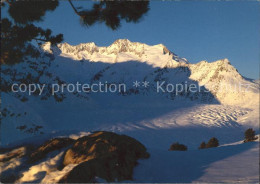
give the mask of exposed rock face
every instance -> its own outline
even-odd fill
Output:
[[[64,148],[68,146],[74,142],[74,140],[69,138],[56,138],[49,140],[42,145],[33,152],[29,157],[29,162],[35,162],[41,159],[42,159],[49,153],[56,150],[61,150],[59,149]]]
[[[22,147],[14,149],[9,152],[7,152],[7,153],[0,156],[0,162],[4,163],[5,162],[9,161],[14,158],[20,158],[25,155],[26,148],[25,147]]]
[[[0,154],[0,183],[13,183],[19,178],[18,169],[20,165],[20,162],[22,159],[30,149],[30,147],[28,146],[22,146],[20,147],[4,149],[0,149],[3,153],[4,154]]]
[[[134,139],[130,137],[109,132],[100,132],[95,132],[94,134],[80,138],[78,139],[70,149],[66,151],[64,158],[63,165],[74,164],[80,164],[74,168],[58,182],[65,183],[69,183],[94,182],[95,177],[99,177],[104,179],[109,182],[127,180],[132,180],[133,168],[137,163],[137,159],[142,158],[148,158],[150,153],[147,153],[146,149],[141,143]]]

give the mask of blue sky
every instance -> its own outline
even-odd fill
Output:
[[[259,2],[239,1],[241,2],[231,1],[232,2],[218,1],[213,2],[206,1],[202,2],[180,1],[152,1],[150,4],[150,10],[138,24],[123,22],[122,27],[116,31],[111,30],[103,24],[97,24],[88,28],[80,25],[79,17],[75,14],[67,1],[61,1],[59,6],[55,11],[47,13],[43,22],[38,23],[41,27],[52,29],[54,33],[64,33],[64,41],[74,45],[85,42],[94,42],[99,46],[105,46],[109,45],[119,38],[126,38],[132,41],[142,42],[150,45],[162,43],[169,49],[181,57],[187,58],[191,63],[195,63],[204,60],[211,62],[219,59],[228,58],[233,66],[234,65],[242,75],[254,79],[259,78],[260,44],[260,19]],[[74,2],[75,6],[84,5],[86,8],[91,6],[91,2]]]

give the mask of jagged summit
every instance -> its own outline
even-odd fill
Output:
[[[140,47],[153,47],[162,48],[164,54],[171,54],[176,55],[168,49],[165,45],[161,44],[159,44],[151,46],[144,43],[138,42],[131,42],[130,40],[126,39],[118,39],[111,44],[112,45],[106,46],[100,46],[102,47],[97,46],[94,42],[82,43],[81,43],[77,45],[72,45],[66,42],[58,44],[58,48],[65,48],[63,49],[76,48],[71,50],[78,51],[82,51],[88,47],[97,48],[98,48],[101,50],[106,49],[117,48],[118,50],[118,52],[125,52],[133,50],[133,48],[137,49]],[[52,48],[50,42],[47,42],[41,46],[44,51],[50,52],[50,51]]]
[[[183,80],[182,77],[186,80],[196,81],[199,85],[204,86],[222,103],[231,104],[240,104],[251,100],[251,96],[244,92],[246,89],[246,85],[241,86],[241,84],[253,85],[252,93],[258,93],[258,87],[245,78],[241,76],[235,67],[231,65],[231,64],[227,58],[222,59],[212,62],[204,61],[194,64],[188,62],[185,58],[181,58],[172,52],[163,44],[159,44],[151,46],[144,43],[136,42],[132,42],[127,39],[118,39],[110,45],[106,47],[100,47],[93,43],[84,43],[74,46],[67,43],[58,44],[57,49],[60,49],[59,56],[70,58],[73,60],[86,60],[92,62],[100,62],[109,64],[120,63],[131,61],[137,62],[138,71],[140,71],[133,76],[144,75],[146,79],[156,74],[147,73],[142,67],[146,65],[157,70],[156,68],[160,68],[162,70],[159,76],[156,77],[150,80],[155,81],[162,78],[171,81],[179,81]],[[116,80],[124,78],[126,72],[130,76],[132,75],[130,68],[118,69],[116,66],[111,69],[102,69],[102,74],[108,78],[112,77]],[[43,49],[47,51],[50,50],[47,44]],[[242,88],[242,92],[237,90]],[[163,71],[166,67],[167,70]],[[133,67],[132,70],[136,70]],[[171,72],[167,71],[169,69]]]
[[[62,56],[69,57],[75,60],[89,60],[93,62],[102,62],[111,63],[131,61],[136,61],[145,62],[156,67],[175,67],[181,65],[187,64],[189,62],[185,58],[181,58],[172,52],[163,44],[159,44],[151,46],[143,43],[137,42],[132,42],[127,39],[118,39],[110,45],[106,47],[101,47],[97,46],[94,42],[86,43],[82,43],[74,46],[67,43],[62,43],[57,45],[57,47],[53,48],[50,43],[46,43],[41,47],[45,52],[57,54]],[[53,51],[58,49],[60,51],[53,52]]]
[[[233,74],[237,77],[242,78],[242,77],[233,66],[232,66],[227,58],[219,60],[212,62],[202,61],[196,64],[192,64],[188,62],[185,58],[181,58],[172,52],[163,44],[159,44],[151,46],[144,43],[136,42],[132,42],[127,39],[118,39],[110,45],[106,47],[101,47],[97,46],[94,42],[87,43],[83,43],[76,45],[72,45],[65,43],[58,44],[56,48],[52,48],[50,43],[45,43],[41,48],[46,52],[53,53],[54,49],[56,54],[67,57],[71,58],[74,60],[88,60],[94,62],[98,62],[113,63],[131,61],[145,62],[150,65],[157,67],[174,67],[182,66],[189,67],[193,71],[201,71],[200,73],[206,72],[205,74],[210,75],[213,73],[219,73],[219,71],[225,71]],[[58,53],[57,48],[59,51]]]
[[[233,66],[231,64],[227,58],[219,60],[212,62],[202,61],[198,63],[194,64],[189,63],[185,58],[181,58],[176,55],[172,52],[163,44],[159,44],[151,46],[143,43],[137,42],[132,42],[127,39],[118,39],[110,45],[106,47],[98,47],[94,42],[88,43],[82,43],[78,45],[73,46],[67,43],[58,44],[57,48],[51,50],[49,42],[43,46],[43,50],[50,52],[56,49],[57,50],[55,53],[63,57],[68,57],[74,60],[87,60],[93,62],[116,63],[131,61],[135,61],[148,64],[154,67],[164,68],[166,67],[168,68],[185,67],[190,71],[190,79],[198,81],[202,85],[208,85],[210,89],[214,90],[217,94],[216,84],[222,83],[226,81],[231,81],[231,83],[237,83],[243,80],[243,77],[238,73],[237,69]]]
[[[113,42],[110,46],[113,45],[125,45],[126,46],[132,44],[130,43],[135,43],[130,41],[131,40],[125,39],[117,39],[117,40]]]
[[[220,81],[225,78],[226,80],[229,79],[233,81],[236,80],[242,80],[243,77],[238,73],[237,69],[233,66],[231,64],[227,58],[219,60],[212,62],[202,61],[198,63],[194,64],[189,63],[185,58],[181,58],[172,52],[163,44],[159,44],[151,46],[144,43],[136,42],[132,42],[127,39],[118,39],[110,45],[106,47],[101,47],[97,46],[94,42],[86,43],[82,43],[74,46],[67,43],[62,43],[57,45],[55,49],[51,47],[50,43],[45,43],[42,47],[44,51],[52,53],[56,50],[55,54],[59,55],[63,57],[68,57],[74,60],[88,60],[92,62],[116,63],[120,62],[135,61],[145,63],[154,67],[158,67],[162,68],[166,67],[171,68],[175,68],[180,66],[189,68],[191,72],[191,78],[199,81],[203,85],[210,82],[214,82]]]

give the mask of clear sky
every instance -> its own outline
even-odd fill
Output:
[[[52,29],[54,33],[64,33],[64,41],[74,45],[86,42],[94,42],[99,46],[108,46],[117,39],[122,38],[126,38],[132,41],[142,42],[151,45],[162,43],[169,49],[181,57],[187,58],[191,63],[195,63],[204,60],[211,62],[219,59],[228,58],[241,74],[247,77],[255,79],[259,78],[260,44],[260,3],[256,1],[242,1],[238,2],[234,1],[217,1],[213,2],[206,1],[202,2],[182,1],[152,1],[150,4],[150,10],[138,24],[123,22],[122,26],[118,31],[113,31],[103,24],[97,24],[88,28],[80,24],[79,17],[75,14],[67,1],[61,1],[59,6],[55,11],[47,13],[43,22],[38,23],[44,28],[48,28]],[[76,6],[81,5],[86,8],[91,6],[91,2],[74,2]]]

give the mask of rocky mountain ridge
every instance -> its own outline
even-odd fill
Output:
[[[136,42],[132,42],[126,39],[119,39],[107,47],[99,47],[94,43],[84,43],[74,46],[64,43],[58,44],[58,47],[51,47],[49,43],[47,43],[42,47],[45,52],[52,53],[57,56],[65,58],[69,58],[76,61],[95,63],[100,62],[104,63],[105,66],[98,71],[92,79],[99,79],[104,81],[113,78],[117,78],[112,82],[126,82],[126,78],[131,78],[131,77],[126,77],[125,74],[131,75],[131,67],[118,67],[116,64],[124,66],[126,62],[136,62],[136,66],[139,65],[137,70],[134,66],[133,72],[139,71],[132,78],[135,76],[141,81],[143,81],[149,78],[154,82],[161,80],[166,80],[167,82],[180,83],[188,82],[186,83],[196,83],[196,85],[203,86],[211,92],[217,99],[220,103],[233,104],[242,104],[251,99],[251,96],[257,94],[259,91],[259,86],[255,83],[248,80],[239,74],[236,68],[232,66],[228,59],[222,59],[211,63],[204,61],[194,64],[190,63],[184,58],[182,58],[170,51],[162,44],[152,46],[142,43]],[[144,64],[150,66],[150,69],[141,69]],[[120,76],[113,77],[116,73],[120,73]],[[118,81],[118,78],[123,78],[123,80]],[[108,67],[106,64],[112,65]],[[143,76],[140,78],[137,76]]]

